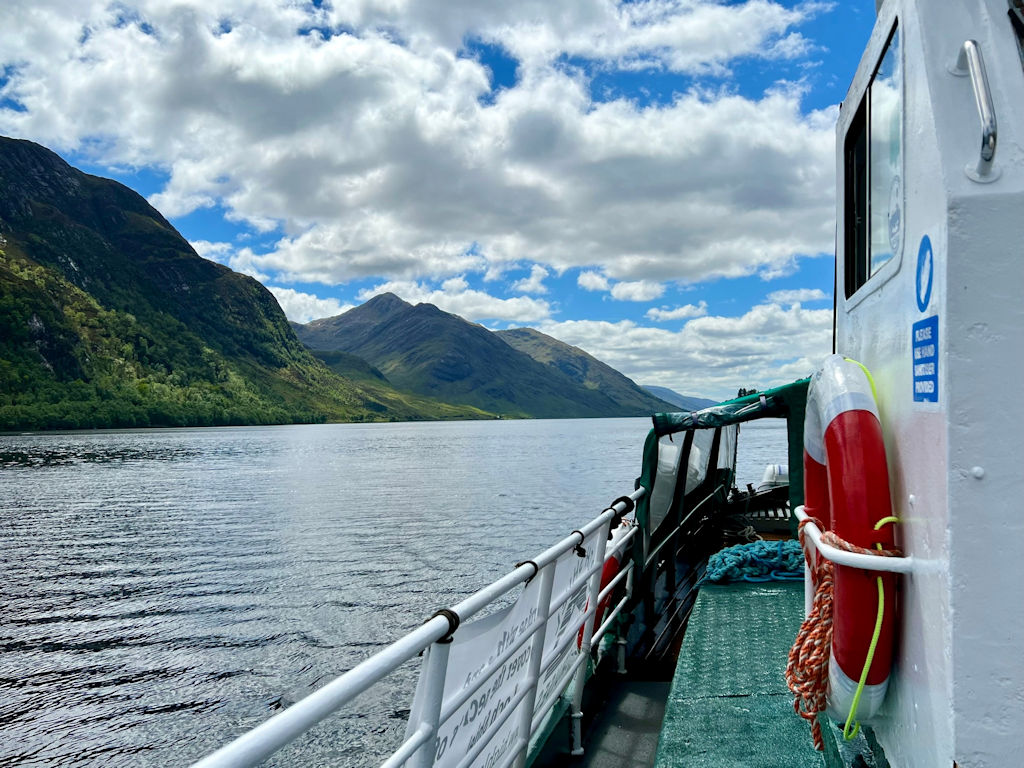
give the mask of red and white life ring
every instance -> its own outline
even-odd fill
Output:
[[[875,531],[877,522],[892,515],[887,463],[879,416],[870,377],[860,364],[832,354],[812,379],[808,394],[804,438],[805,512],[820,520],[840,538],[859,547],[893,549],[893,526],[886,525]],[[896,607],[894,574],[875,572],[837,565],[834,573],[833,630],[829,668],[828,711],[842,721],[850,711],[874,633],[879,602],[878,577],[882,578],[884,597],[884,617],[877,644],[857,710],[862,719],[875,715],[885,696],[892,660]]]

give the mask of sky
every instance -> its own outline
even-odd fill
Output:
[[[323,0],[4,0],[0,13],[0,134],[39,142],[86,172],[119,180],[145,196],[204,256],[261,280],[291,319],[301,322],[338,314],[388,290],[413,303],[427,302],[493,329],[530,326],[584,349],[639,382],[721,400],[741,387],[763,389],[811,374],[831,349],[835,195],[834,123],[874,21],[874,0],[827,2],[816,0]]]

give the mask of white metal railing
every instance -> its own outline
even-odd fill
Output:
[[[467,768],[481,755],[521,703],[525,701],[514,743],[504,750],[502,759],[491,767],[524,766],[530,741],[570,682],[575,681],[571,713],[573,720],[573,753],[582,753],[580,737],[581,699],[590,649],[601,639],[626,604],[633,587],[632,560],[623,556],[639,529],[635,526],[614,540],[612,549],[607,550],[609,524],[632,506],[620,500],[603,513],[544,552],[446,611],[440,611],[422,625],[281,713],[194,764],[193,768],[242,768],[258,764],[338,710],[421,652],[426,651],[415,699],[422,705],[411,714],[407,737],[381,767],[432,766],[439,751],[438,732],[485,684],[529,643],[530,653],[524,685],[508,700],[456,766]],[[539,581],[537,618],[518,637],[482,668],[474,681],[445,701],[445,684],[452,638],[460,625],[537,575]],[[576,575],[557,597],[552,597],[556,561],[600,531],[593,542],[597,551],[592,565]],[[544,654],[546,633],[551,620],[585,585],[587,604],[581,616],[576,616],[571,633],[565,634]],[[537,702],[538,686],[570,643],[580,643],[580,652],[562,672],[543,702]],[[593,628],[597,606],[625,579],[626,595],[610,609],[597,631]],[[602,590],[600,583],[605,560],[616,556],[623,564],[615,578]],[[642,487],[627,497],[635,502],[645,494]],[[582,622],[582,639],[577,637]]]

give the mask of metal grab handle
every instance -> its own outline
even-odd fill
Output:
[[[995,180],[999,175],[998,168],[993,173],[993,165],[997,144],[997,126],[994,105],[983,59],[977,41],[968,39],[961,46],[955,66],[948,71],[957,76],[970,76],[982,130],[982,139],[979,158],[976,167],[969,166],[964,170],[972,180],[979,182],[987,182]]]

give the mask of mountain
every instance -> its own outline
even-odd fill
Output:
[[[466,405],[455,405],[410,392],[397,390],[380,371],[361,358],[339,351],[311,352],[332,371],[353,382],[373,401],[385,404],[389,413],[408,413],[404,420],[421,419],[441,420],[446,419],[494,419],[495,414]]]
[[[633,409],[636,413],[644,415],[669,409],[670,404],[649,393],[618,371],[582,350],[530,328],[521,328],[494,332],[504,341],[514,348],[528,355],[536,361],[558,371],[586,389],[598,391],[608,396],[623,408]]]
[[[454,403],[465,404],[507,416],[556,418],[565,417],[648,415],[651,411],[634,398],[620,402],[615,395],[581,383],[557,368],[537,360],[506,342],[500,335],[427,303],[412,305],[391,294],[382,294],[339,316],[318,320],[295,328],[300,339],[319,355],[340,351],[363,359],[382,373],[396,388]]]
[[[650,385],[642,385],[642,388],[657,397],[673,405],[675,409],[679,409],[685,411],[696,411],[717,404],[717,401],[704,398],[682,395],[669,388]]]
[[[434,405],[424,411],[399,393],[378,389],[372,393],[330,371],[299,342],[273,296],[258,282],[198,256],[185,239],[139,195],[119,183],[78,172],[51,151],[30,142],[0,137],[0,429],[69,428],[235,424],[412,418],[483,415],[476,409]]]

